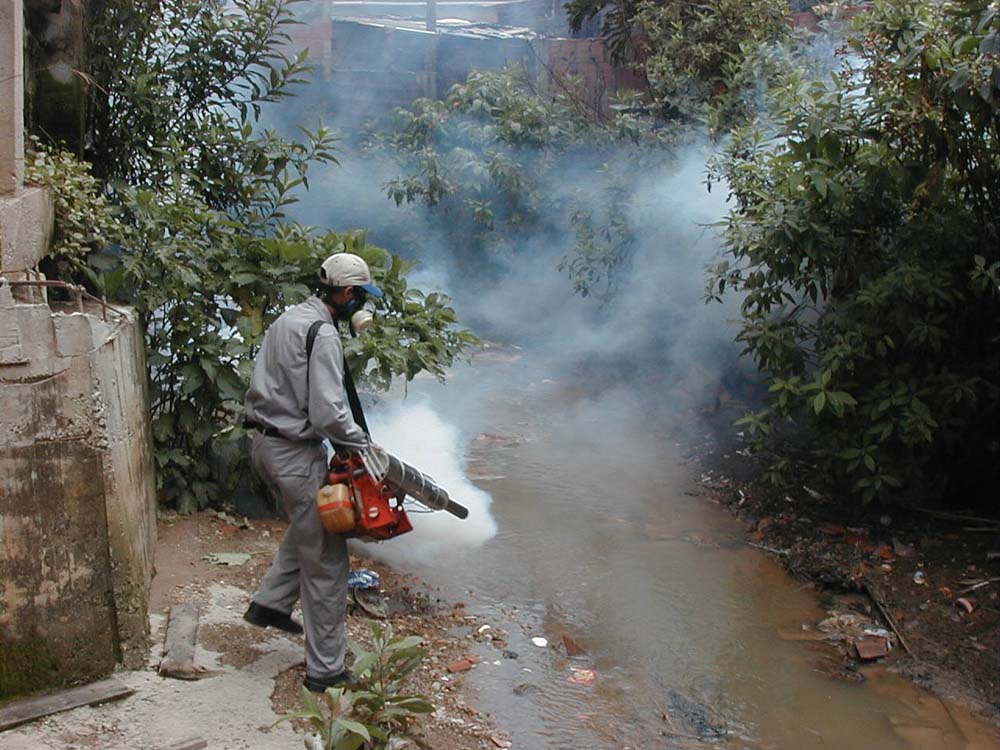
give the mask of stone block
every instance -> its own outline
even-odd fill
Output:
[[[19,304],[14,307],[15,317],[20,334],[22,353],[31,364],[30,377],[39,377],[66,369],[65,365],[55,362],[55,343],[50,308],[43,304]],[[0,379],[5,379],[5,374],[0,370]]]
[[[15,192],[20,188],[23,176],[24,161],[23,156],[24,135],[23,128],[24,55],[23,10],[22,0],[6,0],[0,4],[0,194]]]
[[[34,268],[49,250],[49,241],[52,235],[53,206],[48,191],[43,188],[25,188],[18,193],[0,197],[0,271],[22,271],[27,268]]]
[[[12,195],[0,195],[0,271],[9,272],[34,268],[48,252],[53,224],[53,203],[46,189],[34,187],[24,189]]]
[[[51,318],[55,334],[56,354],[61,357],[69,357],[82,355],[91,351],[95,348],[90,317],[84,313],[62,314],[52,314]]]
[[[23,355],[20,340],[20,333],[16,315],[14,311],[14,301],[10,287],[0,284],[0,366],[23,364],[27,361]]]

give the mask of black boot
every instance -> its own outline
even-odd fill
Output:
[[[310,691],[316,693],[323,693],[327,688],[340,686],[349,687],[354,685],[354,678],[352,673],[345,668],[343,671],[330,677],[320,678],[312,678],[307,675],[303,682],[304,686]]]
[[[289,615],[274,609],[252,602],[242,618],[251,624],[261,627],[273,627],[294,634],[303,634],[303,627]]]

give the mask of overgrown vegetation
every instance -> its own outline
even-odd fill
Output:
[[[390,625],[383,626],[374,620],[371,624],[373,646],[369,651],[356,641],[348,641],[355,658],[352,667],[354,683],[351,687],[328,689],[320,698],[303,687],[302,696],[304,711],[285,715],[279,721],[306,719],[319,739],[322,750],[385,750],[392,740],[409,737],[416,716],[434,711],[434,707],[426,697],[405,692],[409,676],[421,663],[426,654],[419,636],[395,637]]]
[[[942,497],[967,506],[972,498],[995,504],[1000,452],[997,427],[1000,390],[1000,11],[989,2],[940,3],[921,0],[878,0],[855,21],[857,33],[849,37],[840,75],[819,82],[792,75],[776,93],[773,119],[736,132],[717,172],[729,185],[736,204],[724,227],[728,258],[714,269],[711,296],[733,291],[744,299],[740,340],[771,381],[769,407],[743,420],[758,449],[772,456],[771,475],[777,481],[787,477],[801,456],[787,445],[790,434],[834,486],[868,501],[905,492],[911,497]]]
[[[788,0],[667,0],[661,3],[650,0],[571,0],[566,3],[570,24],[576,30],[600,15],[602,36],[618,64],[634,66],[644,73],[649,83],[652,104],[660,118],[668,122],[687,125],[697,123],[705,125],[710,133],[719,135],[754,112],[769,81],[780,66],[768,58],[775,46],[789,39],[791,34],[786,18],[789,12]]]
[[[723,229],[727,260],[712,270],[710,297],[738,293],[744,302],[740,340],[771,382],[769,407],[743,421],[759,450],[771,458],[768,475],[779,483],[809,465],[836,489],[866,501],[888,497],[990,498],[997,479],[996,421],[1000,372],[997,341],[998,218],[1000,214],[998,128],[998,12],[994,2],[879,1],[859,15],[837,60],[819,61],[787,31],[785,2],[706,0],[692,3],[576,0],[566,5],[577,25],[603,11],[604,34],[620,60],[641,66],[651,83],[647,99],[628,98],[611,123],[600,123],[557,87],[543,95],[515,74],[476,73],[441,102],[418,101],[412,111],[398,113],[394,132],[381,142],[401,159],[405,175],[386,186],[395,202],[420,200],[446,218],[445,231],[474,231],[477,241],[469,253],[530,252],[533,243],[566,245],[563,265],[579,292],[603,299],[614,297],[616,273],[627,267],[636,237],[630,218],[639,176],[651,165],[666,166],[696,129],[724,136],[724,154],[713,167],[713,182],[729,188],[736,204]]]
[[[335,163],[335,140],[326,128],[301,129],[301,140],[290,140],[260,126],[261,109],[288,96],[305,71],[305,55],[287,56],[287,27],[293,20],[288,0],[242,0],[224,5],[183,0],[101,0],[88,5],[88,53],[91,75],[87,166],[47,144],[30,155],[32,178],[51,188],[57,203],[55,258],[60,270],[113,299],[135,306],[146,329],[158,483],[163,497],[185,512],[222,499],[241,472],[241,452],[221,442],[242,435],[236,425],[255,350],[268,322],[287,306],[308,297],[320,261],[333,252],[352,251],[366,258],[387,295],[379,303],[381,324],[348,347],[356,370],[377,386],[400,374],[410,377],[425,369],[439,375],[475,338],[458,328],[447,298],[409,288],[405,277],[412,264],[367,243],[364,232],[319,231],[288,221],[284,213],[316,164]]]
[[[566,246],[561,269],[568,273],[577,292],[606,302],[615,295],[617,278],[631,258],[635,237],[628,218],[639,176],[671,163],[693,142],[724,133],[727,127],[752,115],[763,101],[761,89],[780,67],[784,54],[779,44],[789,38],[785,0],[707,0],[697,3],[578,0],[566,5],[575,26],[604,10],[605,38],[619,62],[642,68],[650,84],[649,94],[621,91],[609,117],[578,94],[579,82],[561,79],[540,92],[523,71],[473,72],[442,100],[421,99],[376,130],[374,145],[399,163],[403,174],[385,186],[394,203],[422,201],[440,220],[440,228],[468,258],[486,264],[495,254],[517,254],[532,246]]]
[[[625,215],[637,172],[672,158],[666,146],[674,134],[653,128],[653,120],[643,113],[634,95],[624,95],[627,104],[609,125],[602,124],[566,89],[547,95],[536,93],[520,69],[497,72],[472,72],[465,83],[454,86],[445,100],[418,99],[411,110],[397,110],[390,123],[372,139],[372,147],[398,162],[404,174],[384,187],[394,203],[421,202],[439,219],[441,228],[463,252],[462,260],[487,264],[494,255],[524,253],[533,245],[567,246],[564,266],[579,293],[607,301],[616,289],[616,272],[627,263],[632,239]]]

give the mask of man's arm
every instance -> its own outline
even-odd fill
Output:
[[[359,451],[369,445],[369,440],[364,431],[355,423],[348,404],[344,385],[343,354],[340,338],[335,326],[329,325],[320,328],[316,337],[309,365],[309,384],[308,405],[309,419],[316,431],[336,445]]]

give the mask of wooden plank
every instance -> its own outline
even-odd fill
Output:
[[[79,687],[44,696],[16,701],[0,708],[0,732],[14,727],[52,714],[85,706],[93,706],[112,700],[120,699],[131,695],[135,692],[115,677],[107,679]]]
[[[207,741],[199,737],[194,737],[177,742],[163,748],[163,750],[203,750],[208,747]]]
[[[187,603],[173,606],[170,612],[164,647],[164,655],[159,667],[159,675],[187,679],[199,679],[205,670],[198,670],[194,664],[195,649],[199,619],[198,609],[193,605]]]

